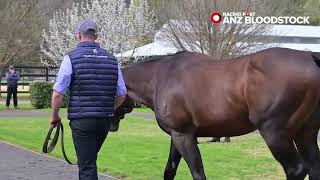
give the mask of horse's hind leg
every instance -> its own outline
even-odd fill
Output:
[[[192,174],[194,180],[204,180],[206,179],[203,166],[201,157],[200,152],[197,145],[196,138],[194,135],[190,134],[182,133],[173,131],[172,133],[171,131],[172,140],[178,150],[187,163]]]
[[[311,180],[320,180],[320,155],[319,148],[317,143],[317,139],[319,128],[316,127],[314,123],[309,123],[297,134],[294,140],[296,145],[299,152],[303,158],[306,166],[308,170],[309,178]]]
[[[262,136],[266,142],[270,150],[275,158],[282,166],[286,174],[288,180],[303,180],[306,175],[307,175],[307,171],[304,166],[302,161],[293,143],[293,140],[287,137],[285,132],[281,132],[268,130],[260,130],[260,132]]]
[[[171,140],[170,151],[168,161],[165,169],[164,176],[164,180],[173,180],[176,174],[177,169],[180,161],[181,159],[181,155],[175,146],[172,139]]]

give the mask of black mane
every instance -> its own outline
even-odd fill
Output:
[[[151,56],[142,60],[138,61],[132,64],[147,62],[151,61],[155,61],[160,60],[166,57],[170,57],[175,56],[179,54],[182,54],[189,51],[183,50],[185,51],[180,51],[173,54],[163,55],[155,56]]]

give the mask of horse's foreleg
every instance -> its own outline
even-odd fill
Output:
[[[164,180],[173,180],[176,174],[177,169],[180,161],[181,159],[181,155],[175,146],[172,139],[171,140],[170,151],[168,161],[165,169],[164,176]]]
[[[172,140],[174,144],[180,153],[187,163],[192,174],[194,180],[204,180],[206,179],[203,166],[201,157],[199,149],[198,149],[196,137],[192,134],[189,134],[177,132],[173,131],[172,133],[171,131]]]
[[[298,149],[299,152],[303,158],[308,169],[309,173],[309,179],[312,180],[320,180],[320,155],[319,148],[317,143],[317,139],[319,128],[313,124],[309,123],[298,133],[294,140]]]
[[[275,158],[282,166],[286,174],[288,180],[303,180],[306,175],[307,175],[307,171],[305,167],[304,166],[299,154],[296,149],[293,143],[293,140],[287,137],[285,132],[278,132],[281,130],[261,130],[260,128],[260,132],[262,136],[266,142],[270,150]]]

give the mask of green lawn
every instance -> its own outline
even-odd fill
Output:
[[[24,110],[30,110],[35,108],[30,104],[18,104],[19,109]],[[0,105],[0,111],[5,110],[6,110],[5,101],[3,101]],[[13,108],[13,104],[11,102],[10,107],[11,108]]]
[[[120,125],[120,131],[116,133],[110,133],[99,155],[98,166],[100,171],[110,174],[119,178],[139,180],[153,180],[162,179],[163,171],[167,160],[169,147],[169,136],[160,130],[155,121],[146,121],[131,117],[127,117]],[[228,144],[223,143],[219,144],[200,144],[206,174],[209,180],[214,179],[222,180],[225,179],[241,179],[245,180],[252,179],[286,179],[280,166],[273,158],[258,134],[252,134],[236,138],[232,138],[232,143]],[[43,141],[49,127],[49,123],[47,118],[17,118],[17,119],[0,120],[0,140],[6,141],[39,152],[41,151]],[[192,179],[189,170],[183,160],[178,170],[177,177],[178,180],[187,180]],[[65,121],[66,133],[66,142],[67,152],[73,161],[75,161],[75,157],[71,140],[70,132],[67,121]],[[62,159],[60,147],[57,147],[51,155]]]
[[[132,111],[134,112],[143,113],[153,113],[153,111],[149,108],[136,108]]]
[[[19,93],[17,94],[18,98],[21,97],[23,97],[25,99],[30,97],[30,93]],[[1,93],[1,95],[4,99],[7,95],[7,93]]]

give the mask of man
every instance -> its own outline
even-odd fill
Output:
[[[112,118],[114,109],[121,105],[125,98],[127,92],[121,72],[120,68],[114,56],[111,55],[96,42],[97,36],[97,27],[96,23],[90,20],[85,20],[80,23],[78,29],[78,37],[80,41],[76,49],[70,52],[65,56],[60,68],[54,87],[54,91],[52,97],[52,111],[51,124],[56,126],[61,120],[58,114],[60,108],[63,103],[63,97],[69,86],[70,94],[70,100],[68,110],[68,118],[70,121],[69,125],[71,126],[73,140],[78,160],[79,176],[79,180],[94,180],[98,179],[96,162],[98,153],[108,133],[110,125],[110,119]]]
[[[14,106],[16,109],[18,105],[17,98],[17,92],[18,82],[20,78],[18,74],[16,72],[13,65],[12,64],[9,68],[9,70],[6,74],[7,88],[7,92],[6,107],[9,108],[10,104],[11,97],[13,94]]]

